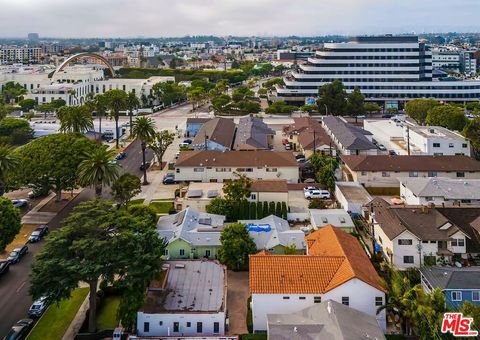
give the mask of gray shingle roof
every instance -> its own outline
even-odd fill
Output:
[[[323,123],[344,148],[348,150],[368,150],[372,149],[377,150],[376,146],[372,142],[368,140],[365,136],[371,134],[365,130],[361,129],[343,121],[343,120],[338,117],[332,116],[327,116],[323,118]]]
[[[440,197],[453,200],[470,199],[480,199],[480,180],[470,179],[453,179],[437,177],[439,178],[413,178],[402,178],[398,180],[402,183],[417,196]]]
[[[275,135],[275,131],[269,128],[261,119],[249,116],[249,117],[240,118],[239,122],[237,125],[237,129],[235,137],[234,148],[236,150],[251,148],[256,149],[268,149],[268,135]]]
[[[472,267],[456,268],[458,267],[424,267],[420,269],[422,274],[427,280],[433,288],[448,289],[480,289],[480,268]]]
[[[193,146],[202,147],[205,143],[207,139],[215,142],[223,146],[229,150],[232,146],[236,127],[234,122],[230,119],[224,118],[215,118],[204,123],[199,131],[196,135],[193,141]]]

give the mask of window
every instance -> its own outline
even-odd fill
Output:
[[[194,172],[204,172],[204,168],[201,168],[197,167],[199,168],[194,168]]]
[[[430,196],[426,196],[425,199],[427,201],[434,201],[434,198]]]
[[[428,173],[428,177],[437,177],[437,172],[435,171],[429,171]]]
[[[347,305],[345,306],[349,306],[349,297],[342,297],[342,304]]]
[[[462,146],[462,148],[467,148],[468,146],[468,144],[467,143],[463,143]]]
[[[174,322],[173,327],[173,332],[179,332],[179,322]]]
[[[168,256],[169,252],[168,254],[168,249],[165,248],[164,253],[165,256]]]
[[[414,262],[414,256],[404,256],[403,258],[403,262],[406,264],[413,264]]]
[[[365,171],[361,171],[361,175],[364,176],[368,175],[367,174],[367,172]]]
[[[210,250],[206,250],[205,253],[205,257],[210,258],[211,255],[211,251]]]
[[[413,244],[413,240],[411,239],[398,239],[398,245],[411,245]]]
[[[252,193],[250,197],[252,200],[256,200],[257,197],[255,196],[257,196],[256,193]]]
[[[159,321],[159,325],[162,326],[163,325],[163,321]]]
[[[414,171],[410,172],[409,173],[409,177],[418,177],[418,172]]]
[[[191,322],[186,322],[186,327],[191,327]]]
[[[197,322],[197,333],[202,333],[203,331],[203,326],[202,322]]]
[[[219,332],[219,322],[214,322],[214,326],[213,333],[218,334]]]
[[[472,291],[472,301],[480,301],[480,291]]]
[[[278,171],[277,168],[266,168],[266,172],[277,172]]]
[[[390,172],[382,172],[382,177],[390,177]]]
[[[321,303],[322,299],[321,300],[321,296],[314,296],[314,303]]]
[[[176,173],[180,173],[180,168],[176,168],[175,171],[176,169]]]
[[[300,295],[299,300],[304,300],[307,298],[303,296],[301,296]]]
[[[465,245],[465,240],[463,239],[452,239],[451,244],[452,247],[464,247]]]
[[[186,255],[185,254],[185,250],[184,249],[180,249],[179,251],[179,255],[182,256]]]
[[[149,322],[144,322],[144,324],[143,331],[145,332],[149,332]]]
[[[378,297],[375,297],[375,306],[382,306],[383,304],[383,297],[379,296],[381,297],[376,296]]]
[[[454,143],[449,143],[449,148],[454,148]]]
[[[288,296],[283,296],[284,301],[285,300],[289,300],[291,298]]]
[[[465,173],[463,172],[457,172],[456,175],[456,177],[462,178],[465,177]]]
[[[439,148],[440,147],[440,143],[433,143],[433,147],[435,148]]]
[[[454,301],[461,301],[462,299],[462,292],[460,291],[452,291],[451,294],[451,300]]]

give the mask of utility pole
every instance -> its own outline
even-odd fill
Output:
[[[326,104],[324,104],[326,112],[326,116],[328,116],[328,108]]]
[[[314,128],[313,133],[313,152],[315,155],[316,151],[316,132]]]
[[[410,146],[409,131],[409,127],[407,124],[407,150],[409,157],[410,155]]]

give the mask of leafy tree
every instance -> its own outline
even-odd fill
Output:
[[[139,117],[134,121],[133,126],[132,133],[132,137],[139,139],[141,143],[142,153],[142,160],[144,176],[143,184],[148,184],[147,178],[146,159],[146,153],[147,143],[151,142],[155,138],[156,132],[155,127],[155,123],[152,118],[144,117]]]
[[[247,100],[243,100],[243,101],[236,102],[232,105],[232,109],[235,110],[239,111],[242,113],[256,113],[260,112],[261,108],[261,106],[259,102]]]
[[[92,153],[96,147],[95,143],[83,136],[75,133],[67,134],[55,134],[39,138],[22,147],[17,150],[20,163],[18,170],[15,174],[16,178],[21,184],[33,187],[38,187],[52,189],[56,192],[58,202],[61,198],[61,194],[62,190],[73,190],[77,185],[77,172],[79,165],[84,160],[84,155]]]
[[[289,114],[295,111],[297,108],[294,106],[286,104],[284,101],[275,101],[277,102],[273,102],[270,106],[265,109],[265,112],[269,114],[273,114],[277,113],[282,114]]]
[[[231,207],[230,205],[224,198],[220,197],[216,197],[210,201],[206,207],[206,211],[207,213],[220,215],[227,216],[231,214]]]
[[[19,161],[14,152],[12,147],[6,144],[0,144],[0,196],[4,196],[6,184],[6,179],[8,174],[13,172],[18,168]]]
[[[29,123],[26,119],[20,118],[6,117],[0,121],[0,139],[11,144],[22,144],[33,138],[33,131]]]
[[[335,177],[335,171],[339,166],[338,162],[335,158],[327,157],[323,156],[319,154],[313,154],[309,159],[315,173],[317,181],[327,186],[331,191],[334,190],[336,178]]]
[[[229,269],[238,271],[248,269],[249,255],[256,252],[256,246],[249,234],[244,223],[233,223],[224,228],[220,236],[221,245],[218,251],[220,262],[226,265]]]
[[[308,207],[310,209],[325,209],[326,207],[326,205],[324,201],[318,198],[314,198],[310,200]]]
[[[480,157],[480,118],[476,118],[468,121],[463,130],[462,133],[470,142],[472,146],[477,159]]]
[[[78,180],[80,185],[85,186],[91,186],[95,188],[96,198],[101,199],[103,186],[111,185],[118,177],[118,171],[119,165],[113,161],[115,156],[115,151],[107,148],[107,146],[102,145],[97,147],[90,153],[84,155],[84,160],[79,164],[78,171]]]
[[[128,95],[125,91],[117,89],[113,89],[108,91],[104,93],[107,108],[110,110],[109,115],[115,120],[116,138],[116,148],[120,147],[119,146],[119,142],[118,123],[119,119],[120,111],[127,109],[127,99]]]
[[[379,112],[382,109],[378,104],[370,102],[368,102],[364,104],[364,109],[366,113],[371,114],[375,112]]]
[[[66,105],[66,101],[60,98],[56,98],[58,99],[53,99],[50,104],[51,104],[55,111],[62,107]]]
[[[473,324],[471,327],[471,329],[479,330],[480,328],[480,306],[477,305],[469,301],[465,301],[462,306],[460,311],[462,312],[464,316],[473,318]]]
[[[431,99],[413,99],[415,100],[408,101],[405,107],[406,113],[419,124],[424,124],[426,120],[427,114],[430,110],[436,106],[441,105],[438,101]]]
[[[124,209],[113,209],[111,201],[87,201],[78,205],[70,216],[64,220],[63,227],[52,232],[47,243],[37,256],[32,268],[30,291],[34,299],[45,296],[48,302],[56,302],[69,297],[80,281],[87,282],[90,288],[89,332],[96,332],[96,300],[97,284],[100,279],[106,284],[113,283],[127,287],[131,287],[144,293],[150,281],[161,268],[161,258],[166,244],[158,236],[154,225],[148,217],[134,216]],[[137,306],[144,300],[144,295],[139,295],[134,298],[135,304],[131,300],[133,295],[123,294],[121,305],[126,303]],[[132,314],[137,312],[124,307],[119,312],[122,321],[131,322]],[[128,318],[124,313],[130,314]]]
[[[347,94],[343,84],[340,80],[336,80],[331,83],[323,85],[319,90],[319,99],[317,102],[320,112],[327,114],[338,115],[344,115],[347,111]]]
[[[303,112],[313,113],[314,112],[318,112],[318,106],[314,105],[304,105],[300,107],[300,110]]]
[[[248,199],[250,197],[252,180],[248,177],[244,175],[236,173],[237,178],[224,184],[223,189],[225,199],[229,202],[234,202],[238,203]]]
[[[100,136],[102,133],[102,117],[105,117],[107,113],[108,105],[107,99],[108,98],[103,95],[95,95],[97,96],[91,95],[89,101],[88,99],[85,105],[92,114],[92,116],[95,112],[95,116],[98,117],[99,121],[99,130]]]
[[[263,202],[262,217],[260,218],[263,218],[269,216],[269,203],[267,202]]]
[[[268,215],[275,215],[275,202],[269,202],[269,206]]]
[[[44,113],[44,119],[46,119],[47,113],[56,111],[55,110],[55,107],[50,103],[46,103],[38,105],[37,110],[40,112]]]
[[[14,111],[15,111],[15,107],[11,105],[7,105],[3,104],[1,98],[1,94],[0,97],[0,120],[1,120],[7,116],[9,114]]]
[[[26,94],[27,92],[26,90],[21,84],[11,81],[4,84],[1,94],[4,103],[9,104],[13,102],[17,102],[23,98],[22,96]]]
[[[364,104],[365,96],[361,93],[360,89],[357,85],[354,89],[348,96],[347,113],[351,116],[355,116],[356,119],[358,115],[363,115],[365,112]]]
[[[249,214],[249,219],[256,219],[257,209],[257,204],[256,202],[252,202],[250,203]]]
[[[226,94],[222,94],[216,97],[211,100],[212,106],[215,112],[219,112],[221,113],[226,112],[226,108],[227,106],[232,100],[230,96]]]
[[[429,110],[426,119],[426,124],[431,125],[442,126],[451,130],[462,131],[466,124],[467,124],[468,120],[464,114],[463,109],[461,108],[450,105],[445,105],[441,106],[436,106]]]
[[[141,193],[141,183],[140,179],[136,176],[129,173],[126,173],[121,176],[113,183],[112,188],[112,193],[115,200],[121,205],[127,206],[130,200],[135,196]]]
[[[297,253],[297,249],[294,243],[289,245],[285,246],[284,250],[284,254],[287,255],[296,255]]]
[[[255,95],[253,91],[247,87],[243,86],[239,86],[241,87],[238,87],[233,90],[232,97],[233,101],[237,102],[245,100],[252,99]]]
[[[22,110],[23,111],[27,112],[34,108],[36,105],[36,101],[32,99],[23,99],[18,103]]]
[[[286,202],[282,202],[282,218],[286,220],[287,220],[288,216],[288,211],[287,207]]]
[[[276,86],[274,85],[284,85],[284,81],[283,78],[274,78],[264,82],[261,86],[267,89],[272,89]]]
[[[0,197],[0,252],[4,250],[7,245],[14,240],[15,236],[17,235],[21,228],[21,221],[19,209],[15,208],[12,204],[10,200],[4,197]]]
[[[60,131],[65,133],[72,132],[76,132],[83,133],[94,129],[93,118],[91,113],[86,106],[62,106],[57,111],[57,117],[60,121]]]
[[[163,156],[167,149],[173,142],[175,138],[175,134],[170,132],[167,130],[163,130],[156,133],[153,139],[148,146],[154,153],[158,160],[161,167],[162,165]]]
[[[177,83],[169,81],[170,82],[165,82],[154,84],[152,88],[153,92],[158,99],[165,105],[170,105],[177,102],[184,100],[186,96],[186,91],[185,87],[177,84]]]
[[[187,92],[187,96],[188,100],[192,103],[192,110],[194,110],[198,108],[199,104],[206,96],[205,90],[201,87],[196,87],[194,88],[190,88]]]
[[[126,108],[129,112],[129,119],[130,135],[132,135],[132,124],[133,110],[137,109],[140,105],[140,101],[139,100],[134,92],[129,92],[126,99]]]

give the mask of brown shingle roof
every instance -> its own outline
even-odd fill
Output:
[[[320,122],[310,117],[301,117],[299,118],[294,118],[294,124],[290,125],[284,127],[284,131],[286,134],[295,133],[300,133],[308,128],[311,131],[315,130],[316,131],[321,132],[325,132]]]
[[[443,156],[421,155],[410,156],[406,155],[397,155],[393,156],[387,155],[342,155],[341,159],[352,171],[437,171],[441,172],[450,171],[480,171],[480,162],[466,156],[457,155],[453,156]]]
[[[298,141],[304,150],[313,150],[314,146],[314,133],[307,131],[302,131],[298,136]],[[315,147],[317,148],[324,145],[331,145],[332,149],[336,146],[328,135],[323,129],[320,131],[315,131]]]
[[[259,150],[255,151],[226,151],[226,152],[210,150],[200,150],[196,151],[186,151],[181,153],[179,158],[176,163],[176,167],[218,166],[258,167],[299,167],[294,157],[292,152],[279,152]]]
[[[307,294],[324,293],[355,277],[380,290],[385,291],[375,270],[355,238],[332,226],[327,226],[305,238],[312,248],[309,248],[310,255],[277,255],[261,254],[250,256],[250,271],[249,276],[251,293],[268,294]]]
[[[254,192],[288,192],[287,180],[256,180],[252,182],[251,187],[251,191]]]
[[[213,141],[229,149],[231,149],[235,133],[236,126],[233,120],[225,118],[215,118],[204,123],[199,131],[196,135],[193,141],[193,145],[201,145],[205,144],[206,139]]]

